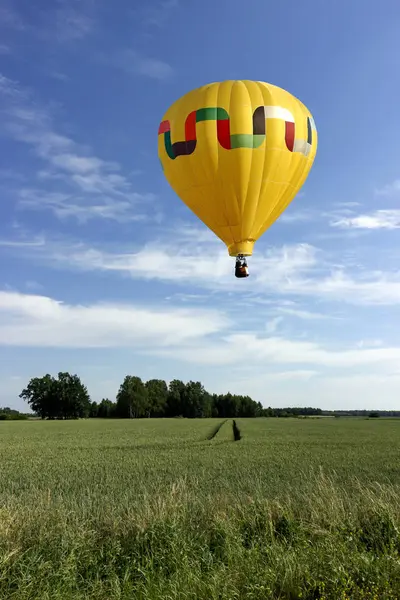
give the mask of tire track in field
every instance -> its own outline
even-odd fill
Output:
[[[233,420],[232,424],[234,441],[236,442],[241,440],[241,433],[239,428],[235,420]]]
[[[210,440],[214,439],[216,435],[217,435],[221,428],[227,421],[229,419],[225,419],[214,427],[214,428],[207,437],[207,438],[205,439]]]
[[[217,437],[220,431],[225,424],[230,428],[230,424],[228,424],[228,421],[232,421],[232,436],[229,440],[224,438],[226,437],[226,431],[224,430],[225,435],[219,434],[219,438],[223,437],[224,439],[223,441],[236,442],[241,440],[242,436],[239,428],[236,422],[236,420],[232,419],[225,419],[216,426],[210,433],[206,438],[208,441],[213,440]]]

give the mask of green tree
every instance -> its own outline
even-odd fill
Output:
[[[216,397],[215,402],[218,409],[218,413],[219,417],[228,418],[234,418],[238,416],[238,409],[239,397],[231,394],[229,391],[227,394],[219,395]]]
[[[168,388],[166,382],[163,380],[156,379],[152,379],[147,381],[145,385],[147,392],[148,397],[148,401],[147,416],[154,417],[161,417],[165,414],[167,409],[168,395]]]
[[[72,375],[67,372],[60,372],[56,381],[56,386],[61,403],[60,410],[60,418],[69,419],[85,418],[89,417],[91,404],[90,397],[87,388],[83,384],[77,375]]]
[[[140,377],[127,375],[125,378],[119,389],[117,396],[117,413],[120,418],[138,418],[146,416],[148,409],[148,396],[146,388]]]
[[[25,389],[21,392],[20,397],[24,399],[35,413],[42,418],[55,419],[66,419],[88,417],[90,409],[90,398],[87,389],[83,384],[77,375],[71,375],[66,372],[60,372],[57,379],[47,374],[40,378],[32,378]]]
[[[101,418],[111,418],[115,416],[116,416],[116,404],[111,401],[111,400],[103,398],[98,407],[98,417]]]
[[[183,393],[183,416],[190,418],[199,418],[207,416],[211,416],[211,402],[210,397],[200,382],[189,381],[185,386]]]
[[[90,406],[89,417],[92,418],[96,418],[100,415],[98,415],[99,407],[98,403],[95,401],[93,401]]]
[[[51,375],[47,374],[40,378],[37,377],[30,380],[27,386],[21,393],[19,397],[25,400],[30,406],[33,412],[43,419],[46,418],[52,419],[57,417],[60,412],[60,401],[57,392],[56,380]]]
[[[28,415],[19,412],[18,410],[12,409],[9,407],[5,407],[1,408],[0,406],[0,420],[26,420],[28,419]]]
[[[245,417],[252,418],[256,417],[260,415],[260,411],[259,404],[257,403],[248,396],[238,396],[238,417]]]
[[[184,416],[185,410],[185,390],[186,388],[185,383],[180,380],[172,380],[169,385],[168,392],[167,415],[171,417]]]

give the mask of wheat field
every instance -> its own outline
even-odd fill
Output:
[[[187,599],[221,600],[314,599],[400,599],[400,419],[309,418],[305,419],[171,419],[0,422],[0,598],[18,600],[158,600]]]

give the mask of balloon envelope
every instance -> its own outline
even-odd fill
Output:
[[[255,242],[279,217],[302,187],[312,166],[317,151],[317,133],[311,113],[298,99],[285,90],[268,83],[245,80],[232,80],[203,86],[190,92],[176,101],[165,113],[158,130],[158,152],[166,179],[180,198],[226,245],[231,256],[251,256]]]

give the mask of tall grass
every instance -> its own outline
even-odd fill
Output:
[[[397,463],[400,444],[400,422],[353,420],[237,420],[242,439],[234,443],[232,421],[226,421],[212,440],[207,439],[220,420],[170,420],[2,423],[0,429],[0,597],[18,600],[211,599],[385,599],[400,599],[400,474]]]

